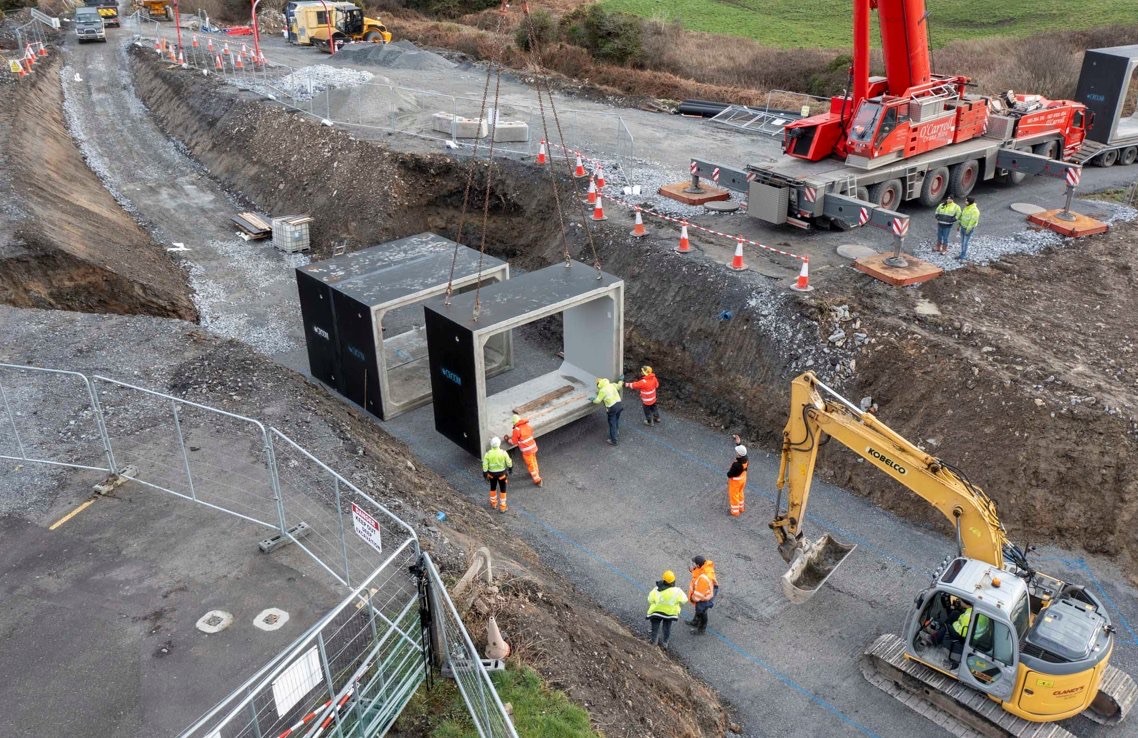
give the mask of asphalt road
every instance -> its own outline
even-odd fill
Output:
[[[516,474],[508,521],[512,530],[531,541],[564,576],[633,628],[643,628],[643,597],[664,567],[683,572],[691,555],[702,554],[716,560],[723,585],[720,604],[712,611],[710,635],[696,641],[682,629],[674,638],[673,653],[735,706],[749,736],[938,736],[938,729],[866,683],[857,671],[857,655],[881,632],[897,630],[917,589],[926,584],[928,573],[954,547],[945,535],[916,528],[842,490],[818,483],[810,514],[812,535],[828,530],[860,547],[827,588],[808,604],[794,608],[783,600],[776,583],[784,568],[767,530],[777,460],[757,449],[752,452],[748,512],[739,520],[727,516],[724,475],[731,460],[730,429],[713,429],[676,418],[665,407],[662,427],[644,428],[634,398],[629,398],[622,444],[614,450],[603,443],[604,417],[599,413],[539,440],[545,487],[536,491]],[[247,259],[225,259],[227,247],[207,248],[212,235],[195,236],[187,226],[218,221],[227,208],[219,188],[203,177],[169,190],[187,176],[188,161],[161,136],[121,79],[124,59],[113,44],[68,49],[70,65],[83,71],[82,82],[67,83],[68,103],[116,124],[86,128],[86,145],[97,151],[119,152],[124,141],[140,151],[138,163],[107,164],[103,173],[140,216],[173,235],[178,227],[201,259],[194,287],[224,296],[213,303],[219,324],[262,322],[266,329],[288,338],[277,355],[289,365],[300,330],[290,292],[291,266],[281,257],[256,263],[263,277],[280,281],[251,300],[245,293]],[[1044,548],[1039,557],[1043,570],[1082,581],[1107,597],[1120,624],[1116,665],[1138,675],[1138,591],[1126,585],[1110,564],[1058,548]],[[444,474],[465,495],[480,502],[486,494],[474,460],[434,432],[429,406],[385,424],[387,429],[410,443],[422,461]],[[706,130],[700,122],[625,110],[628,121],[687,128],[686,138],[669,133],[678,173]],[[518,340],[519,368],[498,380],[513,383],[552,367],[555,358]],[[1077,719],[1071,729],[1082,736],[1119,735]],[[832,234],[819,234],[807,242],[827,250]],[[1030,183],[1017,191],[1018,199],[1045,191]],[[737,152],[757,145],[746,137],[735,143]]]

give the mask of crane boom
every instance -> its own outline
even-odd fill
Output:
[[[888,427],[871,413],[864,412],[821,382],[811,371],[792,380],[789,417],[783,433],[775,518],[770,524],[784,558],[790,563],[809,557],[815,559],[812,564],[826,569],[816,580],[818,586],[842,562],[823,552],[826,545],[803,540],[803,529],[818,450],[827,435],[842,444],[939,510],[954,527],[962,555],[1001,568],[1007,538],[1005,529],[999,520],[995,503],[980,489],[939,459],[923,451]],[[786,493],[786,509],[782,509],[784,489]]]

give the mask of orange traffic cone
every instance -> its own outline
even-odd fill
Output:
[[[743,258],[743,239],[738,237],[736,248],[733,259],[729,266],[733,270],[740,271],[746,269]]]
[[[46,47],[42,42],[39,45],[38,53],[40,57],[46,57],[48,54]]]
[[[248,55],[247,45],[243,43],[241,48],[240,53],[242,57],[247,57]]]
[[[25,50],[25,58],[30,66],[34,65],[36,58],[36,56],[31,44],[27,44]]]
[[[27,72],[25,62],[22,58],[18,63],[18,77],[27,77]]]
[[[215,54],[215,69],[218,71],[224,71],[224,68],[220,54]]]
[[[636,209],[635,216],[634,229],[632,230],[630,235],[635,238],[641,238],[646,236],[647,234],[642,218],[640,209]]]
[[[156,53],[162,53],[162,47],[161,38],[155,38],[155,44],[154,49]]]
[[[587,191],[586,204],[595,204],[597,197],[597,189],[595,181],[591,179]]]
[[[212,38],[207,38],[207,49],[210,54],[214,54],[214,46]]]
[[[809,257],[804,255],[799,274],[794,285],[790,286],[792,290],[802,292],[812,291],[813,287],[809,285]]]
[[[597,186],[598,190],[603,190],[606,184],[603,167],[598,165],[596,172],[596,176]]]
[[[223,49],[223,55],[227,57],[231,56],[232,53],[229,47],[228,42],[226,42]]]
[[[598,196],[595,201],[593,214],[592,216],[592,220],[599,221],[607,220],[607,217],[604,215],[602,198]]]
[[[538,153],[536,159],[535,164],[540,166],[548,164],[548,158],[546,146],[546,141],[541,140]]]
[[[173,64],[177,64],[178,62],[177,56],[172,45],[168,49],[168,55],[169,61]]]
[[[177,63],[183,67],[186,64],[184,54],[181,50],[178,52]]]
[[[199,48],[199,40],[195,33],[192,36],[192,48],[197,49]]]
[[[584,168],[583,162],[581,154],[577,151],[576,156],[576,164],[573,176],[576,178],[582,178],[588,175],[587,174]]]
[[[511,651],[511,647],[506,643],[502,637],[494,616],[490,616],[487,626],[487,645],[485,651],[485,656],[490,659],[504,659],[508,657]]]
[[[680,238],[678,247],[675,249],[676,253],[686,254],[691,252],[687,224],[683,223],[681,226]]]
[[[234,65],[237,70],[243,70],[244,64],[241,56],[239,54],[235,59]]]

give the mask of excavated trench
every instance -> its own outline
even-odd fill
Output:
[[[39,64],[34,74],[16,84],[0,86],[0,167],[4,172],[5,206],[1,214],[5,243],[0,242],[0,301],[19,307],[51,308],[91,312],[147,315],[197,320],[186,275],[119,206],[88,167],[64,123],[58,54]]]
[[[746,429],[758,444],[777,450],[786,416],[788,379],[804,367],[813,368],[852,397],[873,396],[896,431],[959,464],[998,501],[1004,521],[1019,542],[1051,542],[1120,557],[1132,578],[1138,545],[1130,532],[1138,507],[1138,477],[1126,460],[1137,452],[1133,423],[1123,414],[1052,411],[1069,388],[1060,371],[1039,360],[1030,370],[1041,377],[1060,374],[1041,407],[1041,391],[1008,368],[1021,359],[980,352],[979,333],[963,337],[950,320],[914,318],[912,291],[895,291],[857,276],[837,275],[823,296],[797,296],[753,272],[731,273],[715,263],[673,255],[669,243],[629,240],[625,214],[618,212],[595,235],[596,253],[605,270],[626,279],[626,368],[651,362],[663,379],[662,406],[679,407],[729,431]],[[136,89],[163,130],[181,142],[224,186],[240,192],[267,212],[313,212],[316,259],[329,254],[332,242],[347,242],[351,249],[430,230],[454,238],[462,209],[469,165],[446,156],[395,153],[203,77],[168,70],[147,55],[136,54],[132,62]],[[486,236],[487,250],[527,270],[561,260],[561,229],[545,172],[517,161],[496,161]],[[840,450],[824,452],[818,472],[910,518],[933,522],[929,506],[858,464],[854,455]],[[1016,278],[991,271],[964,273],[929,289],[943,305],[956,300],[959,291],[1009,290],[995,280]],[[461,241],[476,246],[480,241],[482,188],[476,184]],[[579,225],[569,224],[567,241],[573,257],[592,263],[592,249]],[[1046,265],[1035,257],[1020,257],[1008,269],[1036,270],[1035,279],[1048,280]],[[1019,326],[1014,291],[1003,312],[985,314],[992,321]],[[826,342],[837,327],[870,335],[868,342]],[[843,304],[862,314],[856,324],[835,307]],[[1069,286],[1060,279],[1053,286],[1060,297]],[[1053,331],[1037,337],[1041,345],[1055,335]]]

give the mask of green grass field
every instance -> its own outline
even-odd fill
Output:
[[[627,12],[650,19],[678,22],[690,30],[752,38],[766,45],[795,48],[848,48],[852,43],[852,6],[849,0],[623,0],[600,0],[606,10]],[[1083,0],[1074,3],[1065,0],[926,0],[930,16],[930,33],[933,46],[939,47],[953,40],[993,36],[1023,36],[1045,31],[1081,29],[1113,25],[1134,25],[1138,19],[1134,0]],[[878,37],[874,28],[873,43],[877,47]]]

